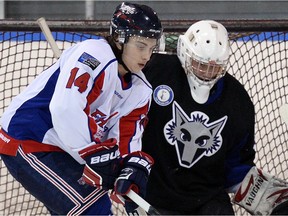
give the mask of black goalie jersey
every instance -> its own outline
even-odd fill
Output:
[[[233,77],[227,73],[211,90],[208,101],[204,104],[198,104],[193,100],[185,73],[176,55],[154,54],[144,71],[147,78],[153,88],[153,100],[149,114],[149,121],[144,133],[143,142],[143,151],[151,154],[155,161],[149,180],[146,199],[153,205],[169,209],[180,209],[184,211],[192,211],[214,197],[224,193],[226,189],[240,183],[253,164],[255,153],[253,149],[254,143],[254,107],[249,96],[241,84]]]

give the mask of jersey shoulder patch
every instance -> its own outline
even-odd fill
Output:
[[[88,66],[93,70],[95,70],[98,66],[100,63],[100,61],[96,59],[96,58],[85,52],[84,51],[80,57],[79,57],[78,61]]]

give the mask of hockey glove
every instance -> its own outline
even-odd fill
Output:
[[[125,157],[121,163],[122,165],[122,169],[119,176],[116,180],[115,185],[115,193],[122,195],[125,199],[125,208],[127,213],[132,212],[139,206],[125,196],[131,189],[137,193],[142,197],[145,197],[146,193],[146,187],[151,168],[154,162],[153,158],[149,155],[141,151],[137,151],[130,154]]]
[[[79,152],[80,155],[86,162],[83,173],[82,178],[86,184],[96,187],[100,189],[108,190],[114,188],[114,183],[116,179],[119,174],[120,168],[120,153],[118,147],[116,143],[116,139],[109,139],[101,143],[93,145],[84,149]]]
[[[247,174],[242,182],[240,187],[236,193],[233,200],[235,203],[245,208],[249,212],[254,215],[266,215],[275,214],[282,213],[286,211],[287,213],[288,197],[288,183],[269,174],[259,169],[257,169],[254,165]]]

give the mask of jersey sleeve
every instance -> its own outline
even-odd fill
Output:
[[[92,40],[90,41],[86,41],[79,44],[63,53],[60,59],[60,73],[55,87],[55,91],[51,100],[50,109],[53,125],[56,132],[63,144],[62,148],[73,155],[75,155],[75,151],[86,147],[95,141],[93,137],[97,130],[97,125],[91,115],[91,105],[101,94],[101,97],[106,97],[106,106],[108,110],[111,105],[111,98],[113,95],[113,86],[115,86],[115,79],[118,73],[117,64],[114,56],[110,49],[109,45],[103,40],[97,41]]]
[[[255,143],[255,113],[254,106],[247,93],[245,91],[246,99],[243,103],[245,103],[245,110],[243,107],[244,113],[238,114],[243,122],[238,125],[245,125],[245,127],[241,129],[243,135],[237,141],[237,143],[233,143],[231,148],[227,155],[226,164],[226,187],[229,192],[233,192],[236,187],[235,186],[242,182],[242,181],[248,172],[251,168],[251,167],[255,166],[254,162],[255,156],[255,149],[254,151]]]

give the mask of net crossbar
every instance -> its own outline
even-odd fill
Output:
[[[288,50],[288,21],[284,20],[220,20],[228,30],[231,43],[231,56],[227,71],[241,82],[249,94],[255,106],[256,115],[255,130],[255,138],[257,155],[255,161],[258,167],[283,179],[288,179],[288,134],[287,130],[288,126],[284,124],[279,115],[279,106],[288,103],[288,74],[287,70]],[[0,98],[0,117],[13,97],[17,95],[44,69],[56,61],[53,53],[39,27],[35,21],[17,21],[1,20],[0,25]],[[47,209],[31,195],[10,175],[1,159],[0,160],[0,215],[49,215]],[[60,50],[65,49],[80,41],[108,34],[109,21],[47,21]],[[163,21],[165,40],[165,50],[167,54],[175,53],[179,34],[183,33],[195,20],[169,20]],[[116,215],[124,215],[123,207],[112,203]],[[236,213],[240,215],[248,214],[242,209],[234,205]]]

